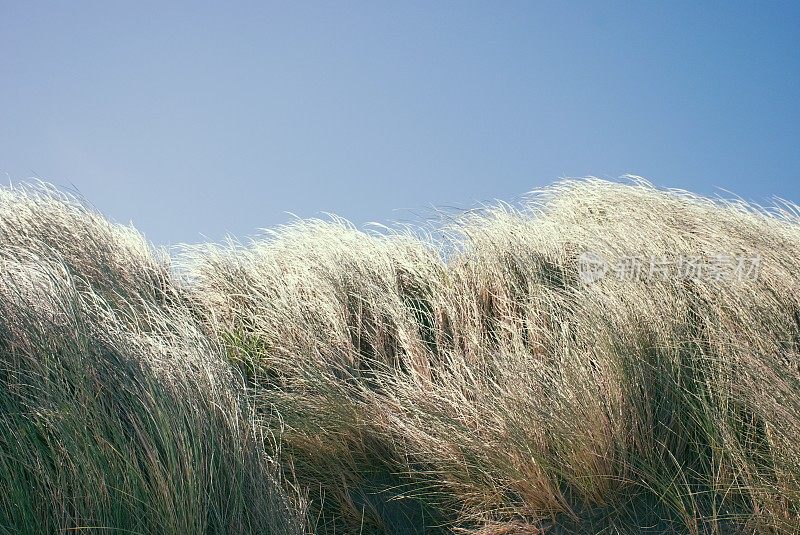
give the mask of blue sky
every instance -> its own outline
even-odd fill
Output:
[[[431,206],[466,207],[496,198],[508,200],[565,176],[640,174],[665,187],[679,187],[710,195],[721,187],[758,202],[775,195],[800,203],[800,3],[742,2],[346,2],[308,3],[24,2],[0,0],[0,172],[7,183],[37,177],[78,191],[113,220],[133,223],[158,244],[219,240],[228,232],[243,237],[290,220],[289,211],[305,218],[332,211],[357,223],[413,220]]]

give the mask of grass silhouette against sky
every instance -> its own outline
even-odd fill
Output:
[[[77,190],[114,221],[133,222],[149,239],[162,244],[220,239],[227,231],[240,237],[291,219],[287,211],[306,217],[327,210],[356,222],[413,219],[430,206],[470,207],[477,201],[508,200],[563,176],[617,177],[628,172],[647,177],[657,184],[712,195],[719,186],[758,202],[773,194],[800,201],[800,100],[800,7],[785,2],[710,4],[690,2],[594,3],[508,2],[500,6],[488,3],[321,4],[242,3],[215,6],[176,2],[34,4],[0,1],[0,172],[14,183],[36,177]]]

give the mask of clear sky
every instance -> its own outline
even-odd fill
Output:
[[[158,245],[221,239],[228,232],[241,237],[292,219],[286,211],[305,217],[331,211],[357,223],[413,220],[430,206],[465,207],[497,198],[508,200],[565,176],[617,177],[628,172],[645,176],[659,185],[713,194],[718,186],[759,202],[775,195],[800,203],[800,2],[737,2],[369,2],[29,2],[0,0],[0,172],[7,183],[37,177],[78,191],[113,220],[133,223]]]

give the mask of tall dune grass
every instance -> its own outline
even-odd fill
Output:
[[[716,202],[681,192],[660,191],[639,180],[626,185],[592,180],[562,183],[527,197],[520,207],[501,205],[461,216],[442,230],[442,240],[421,239],[405,231],[366,234],[339,220],[298,222],[249,243],[190,247],[182,258],[190,289],[203,304],[206,319],[245,375],[262,427],[281,425],[286,471],[308,488],[319,532],[423,533],[457,531],[472,533],[596,532],[789,533],[800,531],[800,375],[798,371],[800,246],[799,220],[791,205],[768,211],[737,202]],[[578,259],[587,250],[606,258],[740,255],[760,258],[760,272],[755,280],[693,276],[622,280],[609,276],[588,284],[580,280]]]
[[[72,198],[44,187],[0,191],[0,533],[292,533],[369,534],[459,533],[475,535],[563,533],[800,533],[800,215],[790,203],[766,210],[740,202],[713,201],[684,192],[659,190],[640,180],[614,184],[594,179],[562,182],[530,195],[516,206],[502,204],[460,214],[431,233],[407,228],[366,233],[339,219],[302,221],[268,232],[251,242],[188,246],[175,258],[153,249],[133,228],[113,224]],[[585,278],[581,268],[588,252],[611,263],[630,257],[660,259],[738,257],[759,258],[758,276],[739,278],[698,274]]]
[[[184,535],[206,533],[303,533],[301,501],[290,499],[266,450],[263,430],[253,428],[242,397],[241,381],[226,362],[218,344],[206,335],[170,279],[169,268],[133,229],[111,224],[75,200],[44,188],[0,191],[0,479],[0,533],[148,533]]]

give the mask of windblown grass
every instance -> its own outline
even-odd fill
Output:
[[[274,231],[250,244],[204,245],[186,251],[190,285],[231,357],[248,376],[252,399],[266,427],[280,414],[287,471],[308,489],[320,532],[425,533],[456,530],[473,533],[614,532],[766,533],[800,531],[800,376],[798,372],[800,245],[798,219],[791,206],[769,212],[740,203],[715,202],[685,193],[659,191],[642,182],[616,184],[593,180],[563,183],[529,196],[518,209],[503,205],[464,215],[445,228],[439,243],[402,231],[367,234],[339,221],[305,221]],[[625,256],[760,255],[761,268],[757,280],[710,279],[699,277],[623,281],[610,276],[588,285],[578,278],[578,257],[585,250],[610,258]]]
[[[43,533],[100,527],[137,533],[462,533],[476,535],[555,533],[800,533],[800,218],[792,204],[766,210],[738,202],[713,201],[683,192],[658,190],[639,180],[624,184],[589,180],[564,182],[530,195],[516,207],[501,205],[459,215],[430,236],[407,228],[366,233],[339,219],[302,221],[267,233],[251,242],[187,246],[175,261],[152,249],[134,229],[115,225],[70,198],[42,189],[0,191],[0,426],[0,533]],[[579,259],[587,250],[605,259],[739,256],[761,258],[757,278],[699,276],[580,280]]]
[[[73,200],[46,189],[0,191],[0,455],[0,533],[46,533],[101,532],[170,534],[219,533],[303,533],[302,511],[289,498],[264,447],[263,431],[252,427],[242,397],[241,382],[227,364],[217,343],[207,337],[186,306],[178,303],[179,290],[171,284],[168,265],[154,257],[143,239],[132,229],[111,224]]]

